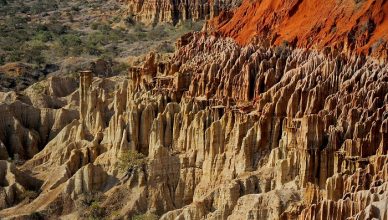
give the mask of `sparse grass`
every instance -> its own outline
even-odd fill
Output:
[[[132,216],[132,220],[158,220],[159,218],[160,217],[152,213],[145,213],[147,214],[135,215],[133,218]]]

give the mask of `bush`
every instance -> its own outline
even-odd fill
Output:
[[[99,25],[99,24],[95,22],[96,23],[92,23],[91,26],[92,31],[93,30],[97,30]]]
[[[0,57],[0,66],[5,64],[5,60],[6,61],[4,56],[2,54]]]
[[[133,15],[128,15],[124,20],[125,24],[128,26],[132,26],[136,24],[136,22],[134,18],[133,19]]]
[[[79,79],[79,73],[77,72],[70,72],[66,74],[68,75],[68,76],[75,79]]]
[[[175,51],[175,47],[173,46],[171,42],[164,42],[162,43],[156,47],[156,50],[160,52],[161,53],[173,53]]]
[[[155,40],[164,39],[162,38],[168,37],[168,32],[166,30],[166,26],[162,25],[157,25],[159,26],[155,26],[148,34],[150,39]]]
[[[123,75],[127,74],[129,66],[128,64],[120,62],[120,63],[113,65],[112,70],[113,73],[119,75]]]
[[[59,38],[56,46],[57,48],[59,53],[63,55],[61,56],[72,55],[78,55],[82,54],[83,50],[83,43],[80,37],[76,35],[72,34],[67,34],[60,37]]]
[[[77,200],[75,202],[76,209],[79,210],[80,216],[81,214],[82,219],[103,219],[106,214],[105,209],[100,205],[103,198],[103,197],[102,193],[98,192],[94,193],[89,193],[81,194]]]
[[[112,30],[109,24],[105,23],[101,23],[103,24],[98,25],[98,30],[104,33],[110,34],[108,33]]]
[[[20,196],[22,200],[27,198],[32,200],[38,197],[40,195],[37,192],[29,190],[27,190],[23,192]]]
[[[109,42],[106,35],[100,32],[95,32],[88,35],[86,41],[88,45],[92,44],[93,45],[105,45]]]
[[[37,93],[39,94],[43,94],[45,90],[45,88],[42,84],[38,82],[39,83],[35,83],[34,86],[33,84],[31,88]]]
[[[101,219],[105,214],[105,210],[100,205],[97,201],[96,201],[92,203],[89,209],[89,216],[95,219]]]
[[[47,30],[51,31],[52,32],[57,35],[62,35],[66,33],[67,33],[69,28],[67,26],[63,25],[59,22],[55,20],[50,23],[46,25]]]
[[[22,50],[23,54],[23,60],[26,62],[33,63],[39,65],[45,62],[45,59],[42,53],[44,49],[45,50],[49,48],[43,43],[44,42],[33,40],[35,41],[26,42],[24,45]]]
[[[94,56],[100,56],[102,53],[102,49],[99,47],[93,44],[87,44],[84,49],[87,54]]]
[[[142,166],[142,165],[146,164],[147,160],[146,156],[141,153],[131,150],[127,150],[129,151],[124,151],[120,157],[119,156],[118,168],[120,171],[125,172],[136,167]]]
[[[75,5],[71,7],[71,10],[74,11],[79,12],[81,10],[79,6],[77,5]]]
[[[53,38],[52,33],[48,31],[38,31],[33,38],[35,40],[43,42],[48,42],[52,40]]]

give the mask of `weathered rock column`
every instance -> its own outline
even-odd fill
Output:
[[[88,94],[90,91],[91,86],[92,82],[93,75],[92,71],[88,70],[84,71],[81,71],[80,74],[80,88],[79,94],[80,92],[80,118],[82,122],[85,120],[87,114],[88,104]]]

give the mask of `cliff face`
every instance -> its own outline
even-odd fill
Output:
[[[340,50],[349,53],[361,52],[387,58],[388,22],[388,2],[383,0],[367,0],[363,1],[347,0],[333,0],[325,1],[315,0],[311,1],[297,0],[288,0],[284,1],[276,0],[248,1],[243,2],[242,6],[238,8],[233,15],[223,16],[214,21],[214,26],[222,35],[232,37],[241,44],[247,44],[255,36],[268,39],[271,43],[279,45],[286,41],[296,46],[305,48],[310,47],[322,48],[326,46],[332,46]]]
[[[158,23],[165,22],[175,24],[181,21],[190,20],[194,21],[201,20],[207,18],[212,18],[218,15],[222,10],[226,10],[234,8],[240,4],[241,0],[205,0],[185,1],[177,0],[179,1],[163,0],[126,0],[128,11],[127,9],[127,13],[132,16],[136,20],[141,22],[147,25],[154,25]]]
[[[131,68],[127,78],[117,77],[106,79],[93,78],[92,72],[81,72],[79,90],[75,91],[63,89],[55,93],[65,102],[61,109],[78,110],[78,116],[64,127],[42,150],[16,170],[9,170],[16,176],[28,175],[25,179],[37,178],[41,181],[37,197],[13,207],[19,200],[7,204],[8,209],[0,210],[0,217],[28,216],[34,211],[48,217],[67,215],[85,219],[96,207],[87,206],[89,200],[97,202],[99,208],[98,217],[130,217],[147,212],[155,213],[165,219],[363,219],[371,218],[386,219],[388,215],[387,199],[388,175],[388,66],[366,57],[349,57],[328,49],[320,53],[284,47],[267,47],[262,44],[241,47],[231,40],[196,33],[183,36],[178,43],[179,49],[171,60],[160,62],[156,54],[150,54],[143,67]],[[146,156],[146,161],[120,172],[121,157],[129,151],[139,152]],[[23,119],[15,118],[15,122]]]

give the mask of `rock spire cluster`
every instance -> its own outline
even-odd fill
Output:
[[[328,219],[366,219],[370,218],[385,219],[387,215],[388,157],[388,65],[363,56],[349,57],[332,49],[321,52],[253,44],[242,47],[230,40],[198,33],[184,35],[178,42],[179,49],[171,60],[160,62],[153,53],[148,56],[143,66],[130,68],[128,77],[120,76],[102,79],[95,77],[89,71],[81,73],[78,89],[70,80],[51,78],[41,94],[13,98],[12,93],[2,94],[3,100],[31,107],[22,107],[11,110],[15,104],[4,104],[5,112],[13,112],[12,123],[3,120],[5,129],[20,129],[11,139],[2,139],[2,155],[13,155],[18,151],[28,161],[18,168],[6,163],[8,180],[0,187],[3,191],[1,217],[27,217],[35,210],[48,217],[70,215],[85,217],[79,201],[85,201],[85,195],[92,196],[99,194],[98,203],[104,210],[103,216],[117,215],[123,217],[131,217],[149,212],[156,214],[162,219]],[[146,159],[143,165],[131,167],[125,173],[117,168],[123,155],[130,151],[141,153]],[[19,203],[23,197],[11,196],[37,189],[39,193],[27,203]],[[42,97],[51,97],[53,103],[42,103]],[[50,93],[59,80],[62,88]],[[52,135],[47,138],[47,129],[54,126]],[[49,120],[42,116],[55,113]],[[40,104],[46,105],[44,114]],[[22,114],[30,108],[28,116]]]

